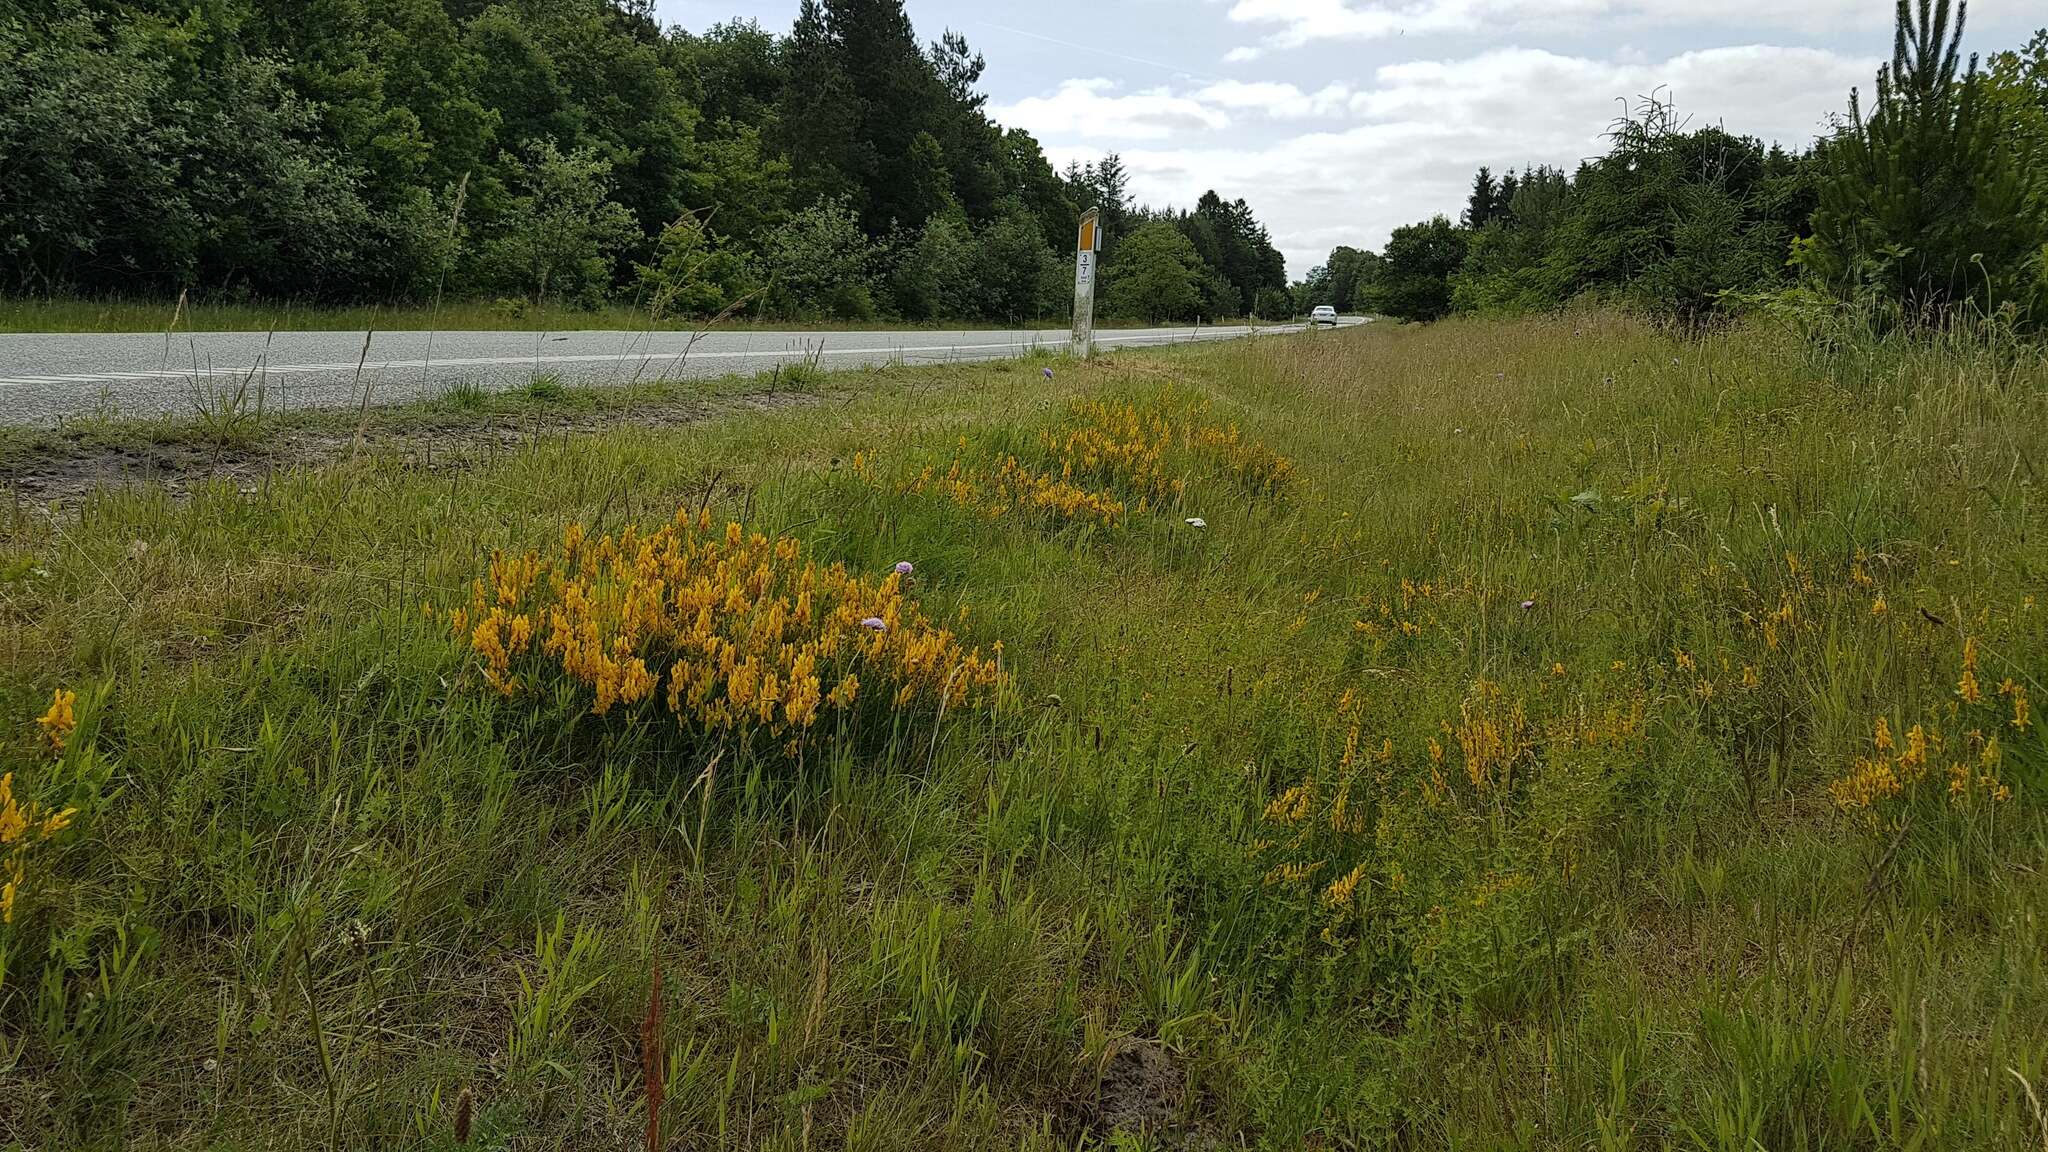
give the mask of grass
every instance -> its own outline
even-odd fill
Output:
[[[201,332],[334,331],[639,331],[651,327],[646,309],[620,304],[591,308],[554,305],[539,308],[525,301],[461,300],[442,304],[332,305],[278,301],[187,303],[181,313],[175,300],[156,300],[0,297],[0,334],[41,333],[125,333],[165,331],[177,314],[179,330]],[[1068,319],[1061,313],[1005,323],[951,320],[924,323],[732,317],[718,323],[718,330],[805,331],[931,330],[1038,328],[1065,328]],[[657,330],[695,331],[703,321],[679,316],[653,325]],[[1144,326],[1132,320],[1121,326]]]
[[[0,701],[16,800],[71,826],[12,840],[23,882],[0,944],[0,1139],[26,1147],[622,1147],[656,1133],[662,1147],[2038,1149],[2048,1137],[2048,839],[2042,730],[2018,703],[2048,670],[2041,499],[2048,368],[2028,351],[1969,344],[1817,351],[1770,330],[1678,342],[1626,319],[1590,314],[1120,354],[1041,376],[1042,362],[874,373],[842,401],[676,428],[543,438],[458,471],[431,473],[379,455],[241,490],[103,492],[58,517],[18,507],[0,523]],[[839,616],[731,617],[769,602],[750,562],[713,572],[714,629],[772,666],[833,633],[874,648],[856,701],[815,721],[720,726],[686,697],[590,706],[618,662],[512,643],[511,618],[640,588],[667,562],[599,541],[673,520],[728,522],[799,542],[777,565],[847,566],[846,613],[919,611],[1002,664],[993,695],[890,694],[920,624],[873,634]],[[714,650],[667,594],[637,610],[644,657]],[[37,723],[59,690],[76,690],[75,725]],[[718,678],[703,707],[761,695]]]
[[[427,439],[485,439],[492,428],[594,427],[641,422],[651,413],[672,418],[696,408],[709,410],[814,383],[813,378],[786,368],[754,375],[682,380],[642,380],[620,385],[570,386],[554,373],[537,373],[524,386],[495,391],[470,378],[456,378],[431,398],[392,404],[371,404],[367,410],[262,407],[256,392],[232,384],[211,390],[196,389],[186,411],[149,417],[122,416],[107,409],[68,419],[54,427],[0,426],[0,487],[11,477],[53,464],[131,461],[159,456],[192,458],[225,450],[290,462],[296,446],[353,436],[358,427],[396,449],[410,450]],[[124,469],[112,466],[103,471],[118,476]]]

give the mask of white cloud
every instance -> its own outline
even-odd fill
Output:
[[[1212,84],[1193,93],[1196,100],[1236,112],[1259,112],[1276,119],[1301,119],[1342,115],[1348,110],[1352,97],[1352,90],[1347,85],[1331,84],[1312,93],[1305,92],[1291,83],[1226,80]]]
[[[1178,111],[1184,129],[1142,136],[1063,131],[1048,119],[1028,122],[1011,118],[1031,101],[997,110],[997,118],[1032,129],[1058,165],[1118,149],[1133,175],[1133,192],[1144,203],[1185,205],[1206,188],[1249,201],[1299,276],[1338,243],[1378,248],[1395,226],[1460,209],[1477,166],[1505,169],[1545,163],[1570,168],[1605,149],[1601,136],[1622,108],[1616,101],[1663,88],[1698,125],[1717,122],[1733,132],[1802,147],[1825,128],[1828,114],[1844,107],[1849,87],[1868,83],[1878,62],[1810,49],[1755,45],[1690,52],[1659,61],[1601,60],[1526,49],[1501,49],[1458,59],[1409,61],[1380,68],[1367,88],[1332,86],[1307,93],[1287,83],[1212,85],[1181,94],[1160,90],[1121,96],[1097,82],[1084,89],[1088,100],[1114,109],[1101,123],[1133,118],[1149,130],[1159,123],[1138,113],[1157,107],[1204,109],[1206,114]],[[1275,135],[1272,122],[1308,116],[1331,116],[1326,125],[1292,135]],[[1232,117],[1255,115],[1265,118],[1237,126]]]
[[[1262,47],[1289,49],[1322,40],[1371,40],[1406,34],[1497,34],[1531,30],[1612,31],[1616,26],[1776,28],[1816,33],[1887,24],[1894,13],[1889,5],[1862,0],[1489,0],[1236,0],[1228,12],[1232,22],[1271,28]],[[1258,48],[1243,48],[1225,58],[1234,62],[1255,58]]]
[[[1255,116],[1275,120],[1297,120],[1348,116],[1359,95],[1346,85],[1331,84],[1309,93],[1290,83],[1223,80],[1182,94],[1162,86],[1125,93],[1116,82],[1095,78],[1065,80],[1053,93],[1026,98],[991,110],[1000,123],[1024,128],[1042,139],[1076,138],[1112,141],[1146,141],[1168,139],[1187,133],[1223,131],[1238,123],[1239,118]]]
[[[1043,138],[1078,138],[1098,140],[1163,140],[1179,132],[1223,129],[1230,124],[1230,116],[1223,106],[1158,88],[1119,95],[1117,82],[1100,78],[1066,80],[1050,95],[1029,97],[993,111],[997,119],[1006,124],[1024,128]]]

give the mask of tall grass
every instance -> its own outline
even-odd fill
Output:
[[[72,822],[27,853],[13,921],[0,931],[0,1138],[32,1146],[455,1146],[457,1117],[472,1147],[621,1146],[647,1139],[651,1094],[671,1147],[1050,1148],[1124,1139],[1124,1146],[2021,1149],[2041,1146],[2048,1037],[2048,828],[2041,729],[2015,708],[2048,669],[2038,471],[2048,427],[2048,367],[2024,351],[1957,341],[1816,360],[1805,343],[1757,328],[1681,343],[1620,317],[1588,316],[1359,331],[1100,359],[873,374],[851,403],[735,417],[716,427],[545,439],[456,475],[373,458],[240,491],[108,492],[59,518],[15,510],[0,533],[0,695],[17,795]],[[1002,662],[1001,699],[958,708],[868,706],[795,742],[679,724],[658,696],[605,710],[541,648],[501,666],[448,624],[493,566],[676,516],[800,540],[806,560],[885,582]],[[57,688],[76,689],[75,726],[37,726]],[[1882,766],[1896,790],[1829,789]]]

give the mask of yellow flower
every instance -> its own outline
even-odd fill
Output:
[[[38,723],[51,746],[61,753],[70,734],[76,727],[75,705],[77,700],[75,691],[60,688],[54,691],[49,709],[39,718]]]
[[[1333,907],[1347,906],[1351,903],[1355,890],[1363,878],[1367,870],[1366,863],[1360,863],[1344,876],[1334,881],[1324,891],[1324,902]]]
[[[16,901],[26,881],[25,861],[33,845],[50,840],[69,827],[76,812],[73,808],[51,813],[32,803],[19,800],[13,793],[14,773],[0,774],[0,848],[8,849],[5,856],[6,884],[0,887],[0,922],[11,923]]]
[[[16,801],[12,794],[13,773],[8,773],[0,777],[0,846],[13,845],[23,840],[31,818]]]
[[[1886,599],[1881,593],[1873,600],[1870,610],[1872,616],[1881,616],[1886,614],[1888,607]]]
[[[1957,693],[1966,703],[1977,703],[1981,698],[1981,692],[1974,671],[1966,668],[1962,673],[1957,689]]]
[[[1903,788],[1888,761],[1863,759],[1857,762],[1849,775],[1829,784],[1828,789],[1836,804],[1845,811],[1869,808],[1879,801],[1899,794]]]

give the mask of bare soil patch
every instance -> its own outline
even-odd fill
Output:
[[[813,392],[767,391],[733,396],[696,397],[592,410],[409,414],[400,419],[372,418],[358,449],[354,427],[332,417],[305,425],[279,424],[232,443],[158,434],[146,427],[113,438],[76,433],[0,458],[0,487],[22,504],[69,504],[97,490],[156,484],[180,499],[199,486],[223,481],[252,490],[274,474],[342,462],[357,452],[397,459],[409,466],[434,470],[465,467],[476,460],[544,437],[591,433],[629,427],[658,428],[692,426],[741,412],[776,410],[821,402],[826,395]]]

